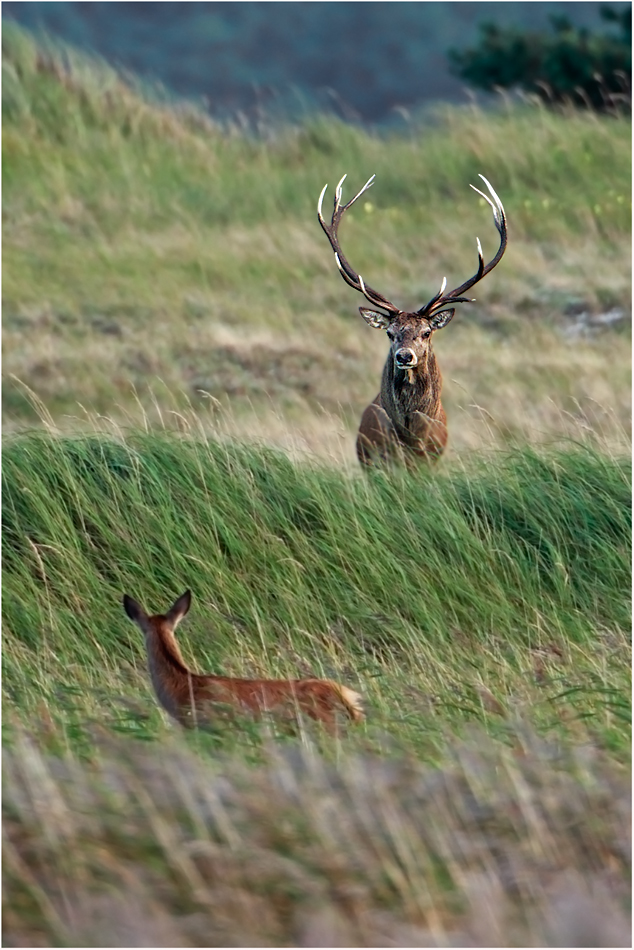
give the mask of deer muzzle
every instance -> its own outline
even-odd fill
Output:
[[[403,347],[397,350],[394,357],[395,361],[397,367],[403,369],[411,369],[417,365],[418,359],[416,353],[410,348]]]

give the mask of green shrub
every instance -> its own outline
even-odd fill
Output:
[[[488,91],[517,88],[537,95],[546,102],[569,102],[598,110],[629,109],[631,100],[631,4],[617,11],[609,7],[599,10],[603,19],[616,24],[620,30],[616,35],[592,33],[586,29],[574,27],[565,17],[551,18],[553,34],[527,32],[514,28],[504,28],[488,23],[481,26],[481,41],[478,47],[466,50],[450,50],[449,55],[455,71],[474,86]]]

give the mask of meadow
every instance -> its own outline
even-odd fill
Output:
[[[476,271],[476,235],[491,255],[498,243],[488,206],[469,188],[483,172],[505,202],[511,239],[503,263],[477,289],[477,303],[464,306],[434,344],[445,380],[443,401],[450,416],[450,445],[457,453],[486,446],[574,437],[587,428],[628,452],[630,423],[630,123],[626,119],[580,113],[556,114],[538,106],[503,106],[496,112],[443,109],[401,135],[374,134],[333,119],[307,116],[302,126],[267,125],[250,135],[237,124],[217,127],[191,106],[152,105],[104,65],[36,48],[24,34],[6,29],[4,43],[4,369],[3,414],[6,431],[38,420],[16,377],[38,394],[60,429],[92,428],[89,412],[137,425],[164,421],[190,404],[210,433],[247,438],[354,464],[353,437],[361,412],[376,393],[387,346],[384,333],[365,326],[357,310],[363,299],[342,282],[316,217],[317,197],[327,181],[326,208],[343,173],[349,197],[375,172],[376,182],[363,203],[348,212],[340,235],[348,257],[366,280],[405,309],[422,305],[436,292],[445,274],[453,287]]]
[[[623,118],[548,111],[527,102],[495,110],[446,110],[398,135],[373,133],[324,116],[252,130],[214,124],[191,106],[157,101],[102,65],[8,30],[3,62],[4,130],[3,626],[5,871],[4,924],[6,946],[426,946],[627,945],[629,921],[630,603],[631,503],[629,403],[630,123]],[[354,433],[361,409],[375,394],[387,343],[357,316],[358,298],[339,278],[313,206],[324,182],[334,185],[346,170],[352,187],[376,171],[378,182],[341,231],[348,255],[392,299],[424,302],[446,274],[460,282],[476,268],[475,236],[494,247],[490,213],[467,186],[484,172],[505,202],[512,236],[505,259],[437,341],[451,438],[448,454],[434,470],[358,472],[353,457]],[[279,735],[275,721],[187,734],[166,723],[150,690],[140,634],[122,612],[124,590],[158,612],[189,586],[195,602],[178,635],[195,669],[241,676],[328,676],[365,695],[368,723],[334,742],[304,724],[298,741]]]

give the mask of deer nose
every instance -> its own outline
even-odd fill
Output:
[[[395,360],[398,365],[403,368],[409,368],[417,364],[417,357],[413,350],[409,348],[400,348],[395,354]]]

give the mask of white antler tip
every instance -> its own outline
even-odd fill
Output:
[[[500,201],[496,193],[491,184],[485,176],[479,173],[479,176],[485,184],[491,195],[498,201]]]
[[[479,173],[479,177],[483,180],[487,187],[490,193],[494,199],[498,209],[502,216],[504,216],[504,209],[501,201],[499,197],[489,181],[484,175],[480,174]],[[496,214],[496,221],[498,220],[498,216]]]
[[[340,201],[342,193],[342,186],[347,176],[347,173],[342,176],[336,188],[336,195],[337,201]]]
[[[363,279],[360,274],[359,276],[358,274],[358,278],[362,293],[364,294],[366,293],[365,286]]]
[[[321,220],[322,217],[322,211],[323,199],[328,186],[326,183],[323,188],[320,194],[318,202],[318,215]]]
[[[492,209],[494,216],[497,221],[498,208],[491,199],[490,197],[489,197],[473,185],[469,186],[480,195],[489,205]],[[495,196],[496,200],[499,205],[499,199]]]
[[[447,285],[447,280],[446,276],[444,276],[442,282],[441,287],[439,292],[439,296],[442,296]]]

